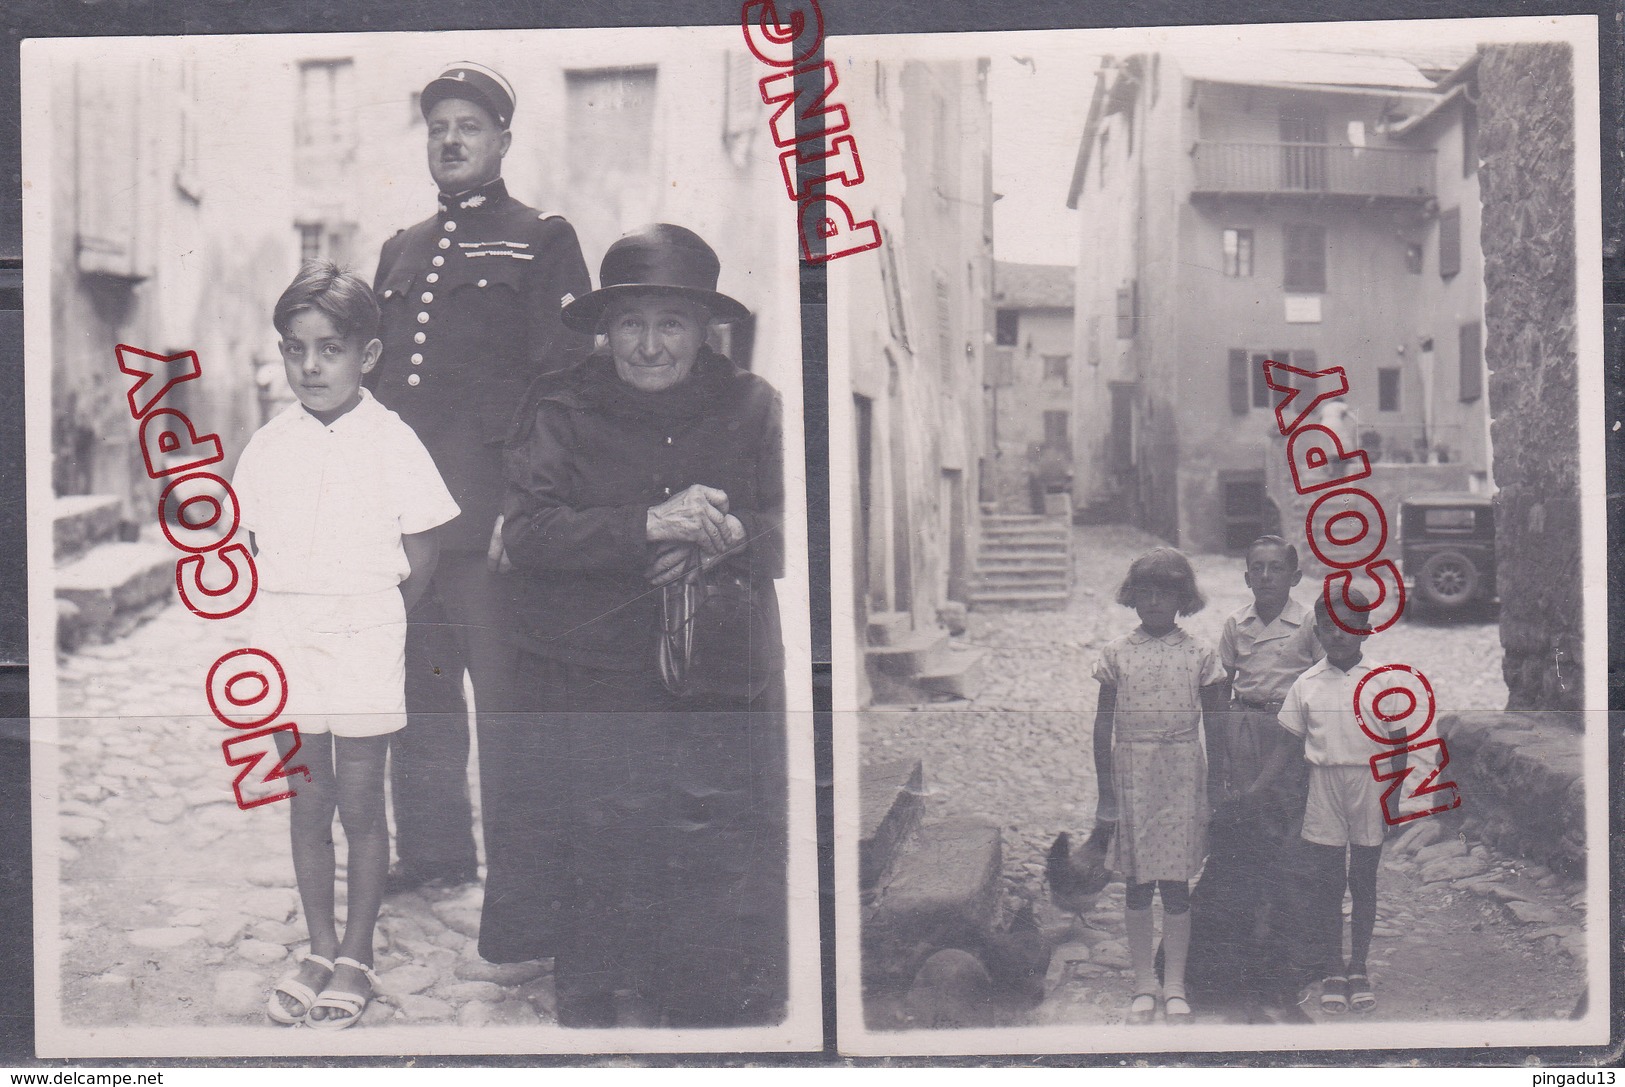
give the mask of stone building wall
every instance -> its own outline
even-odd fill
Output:
[[[1572,56],[1567,44],[1526,43],[1485,46],[1478,74],[1485,294],[1485,351],[1492,422],[1494,476],[1499,488],[1496,520],[1504,673],[1509,690],[1509,709],[1582,709],[1582,592],[1578,452],[1574,152]]]

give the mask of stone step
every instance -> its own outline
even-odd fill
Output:
[[[979,940],[991,923],[1000,896],[1002,845],[999,827],[982,822],[956,821],[922,825],[914,845],[895,856],[890,878],[877,887],[863,925],[863,975],[867,980],[911,980],[923,954]]]
[[[1039,581],[1035,582],[991,582],[978,584],[973,591],[977,595],[979,603],[989,603],[991,596],[1018,593],[1053,593],[1063,597],[1069,595],[1070,586],[1065,581]]]
[[[1015,557],[996,553],[979,560],[978,567],[984,569],[1050,569],[1064,572],[1070,569],[1070,556],[1060,552]]]
[[[1015,590],[999,588],[995,590],[989,589],[973,591],[972,601],[976,606],[997,605],[1024,606],[1065,606],[1071,598],[1070,590],[1052,589]]]
[[[1044,515],[1032,514],[989,514],[982,517],[982,524],[987,525],[1024,525],[1043,524],[1049,522],[1050,518]]]
[[[1069,572],[1066,567],[1006,567],[978,568],[975,580],[982,584],[999,582],[1017,584],[1032,580],[1059,581],[1064,583],[1068,580]]]
[[[906,758],[864,767],[860,774],[859,798],[860,832],[860,887],[867,890],[890,875],[895,856],[919,826],[923,803],[923,767],[919,759]]]
[[[1029,559],[1070,559],[1069,549],[1064,545],[1020,544],[1019,545],[991,543],[984,541],[978,552],[978,562],[994,559],[1012,560]]]
[[[894,611],[883,611],[869,613],[866,630],[868,646],[895,646],[912,631],[912,617],[908,612]]]
[[[80,641],[109,635],[119,619],[165,598],[174,589],[176,551],[162,541],[145,540],[133,542],[104,542],[56,569],[56,596],[78,610],[71,620],[72,636]]]
[[[911,677],[919,674],[947,642],[947,633],[938,629],[910,633],[895,645],[865,647],[865,665],[884,675],[895,677]]]
[[[1052,529],[1047,527],[991,528],[984,526],[982,533],[982,540],[1014,541],[1031,540],[1066,542],[1071,535],[1065,525],[1059,525]]]
[[[123,507],[120,498],[112,495],[70,495],[55,497],[53,516],[53,539],[54,559],[59,564],[69,558],[81,554],[96,544],[114,539],[120,531]]]
[[[981,647],[951,647],[914,678],[915,684],[930,696],[968,700],[974,699],[980,691],[983,680],[983,663],[989,652]]]

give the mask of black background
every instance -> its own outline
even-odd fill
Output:
[[[740,4],[710,0],[459,0],[350,0],[342,5],[304,0],[225,4],[217,0],[7,0],[0,57],[0,557],[0,662],[27,659],[24,447],[19,42],[30,37],[337,32],[711,24],[738,25]],[[1625,0],[1525,2],[1518,0],[1376,0],[1309,3],[1284,0],[1148,0],[1116,4],[1090,0],[922,0],[874,3],[863,0],[821,0],[826,35],[1165,25],[1586,14],[1599,17],[1606,396],[1599,409],[1608,423],[1625,417],[1625,375],[1621,372],[1620,336],[1625,330],[1621,155],[1625,140],[1620,57],[1625,48]],[[924,1060],[844,1061],[835,1055],[831,852],[828,405],[823,267],[803,264],[801,282],[815,690],[825,1037],[823,1054],[649,1056],[647,1064],[918,1064]],[[0,663],[0,1066],[74,1064],[33,1059],[31,863],[26,667]],[[1610,1046],[1584,1049],[1233,1054],[1189,1054],[1150,1059],[1178,1065],[1426,1063],[1512,1065],[1537,1056],[1545,1065],[1614,1064],[1625,1036],[1619,943],[1615,940]],[[1609,721],[1625,704],[1625,579],[1611,561],[1609,581]],[[1607,430],[1607,505],[1611,553],[1625,537],[1625,433]],[[414,1058],[414,1065],[572,1065],[600,1063],[583,1056],[518,1056],[511,1058]],[[1620,790],[1621,728],[1609,728],[1611,840],[1625,833],[1625,791]],[[1122,1064],[1109,1054],[1033,1058],[941,1058],[939,1064]],[[271,1060],[90,1062],[95,1065],[268,1065],[289,1063]],[[309,1065],[392,1065],[407,1058],[304,1060]],[[1611,903],[1610,931],[1625,932],[1625,895]]]

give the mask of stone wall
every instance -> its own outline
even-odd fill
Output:
[[[1579,733],[1582,722],[1574,720],[1572,729],[1551,726],[1565,715],[1553,713],[1474,713],[1442,716],[1437,729],[1447,744],[1451,763],[1441,778],[1457,782],[1462,803],[1456,814],[1464,831],[1504,852],[1522,855],[1566,877],[1584,876],[1586,860],[1583,741]]]
[[[1577,429],[1576,280],[1572,54],[1566,44],[1530,43],[1485,46],[1478,72],[1486,305],[1484,344],[1492,422],[1493,472],[1499,491],[1496,519],[1502,643],[1510,709],[1581,709],[1582,593]]]

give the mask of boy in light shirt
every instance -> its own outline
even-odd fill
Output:
[[[281,663],[288,693],[284,713],[300,730],[276,734],[284,759],[298,743],[309,774],[290,802],[290,848],[311,945],[297,970],[274,985],[266,1010],[273,1022],[325,1030],[347,1029],[360,1019],[373,993],[374,934],[390,856],[383,780],[390,735],[405,727],[404,670],[406,619],[432,575],[438,552],[433,530],[460,512],[413,429],[361,388],[361,377],[377,363],[379,309],[366,282],[326,261],[310,261],[277,301],[273,317],[288,383],[298,400],[254,433],[238,462],[233,482],[244,527],[252,532],[259,588],[252,610],[257,644]],[[342,940],[336,921],[333,822],[336,812],[347,837],[347,906]]]
[[[1364,635],[1351,633],[1329,613],[1324,598],[1315,605],[1316,634],[1327,656],[1306,670],[1290,688],[1278,720],[1292,742],[1276,749],[1249,795],[1264,790],[1294,754],[1308,764],[1309,780],[1301,834],[1302,923],[1324,976],[1320,1006],[1323,1013],[1368,1012],[1377,1004],[1366,967],[1374,928],[1381,847],[1389,830],[1382,807],[1383,786],[1372,776],[1370,759],[1379,749],[1361,728],[1355,713],[1355,688],[1374,668],[1363,656]],[[1350,957],[1344,965],[1342,908],[1345,889],[1351,897]],[[1356,590],[1346,594],[1352,608],[1365,609],[1370,602]]]

